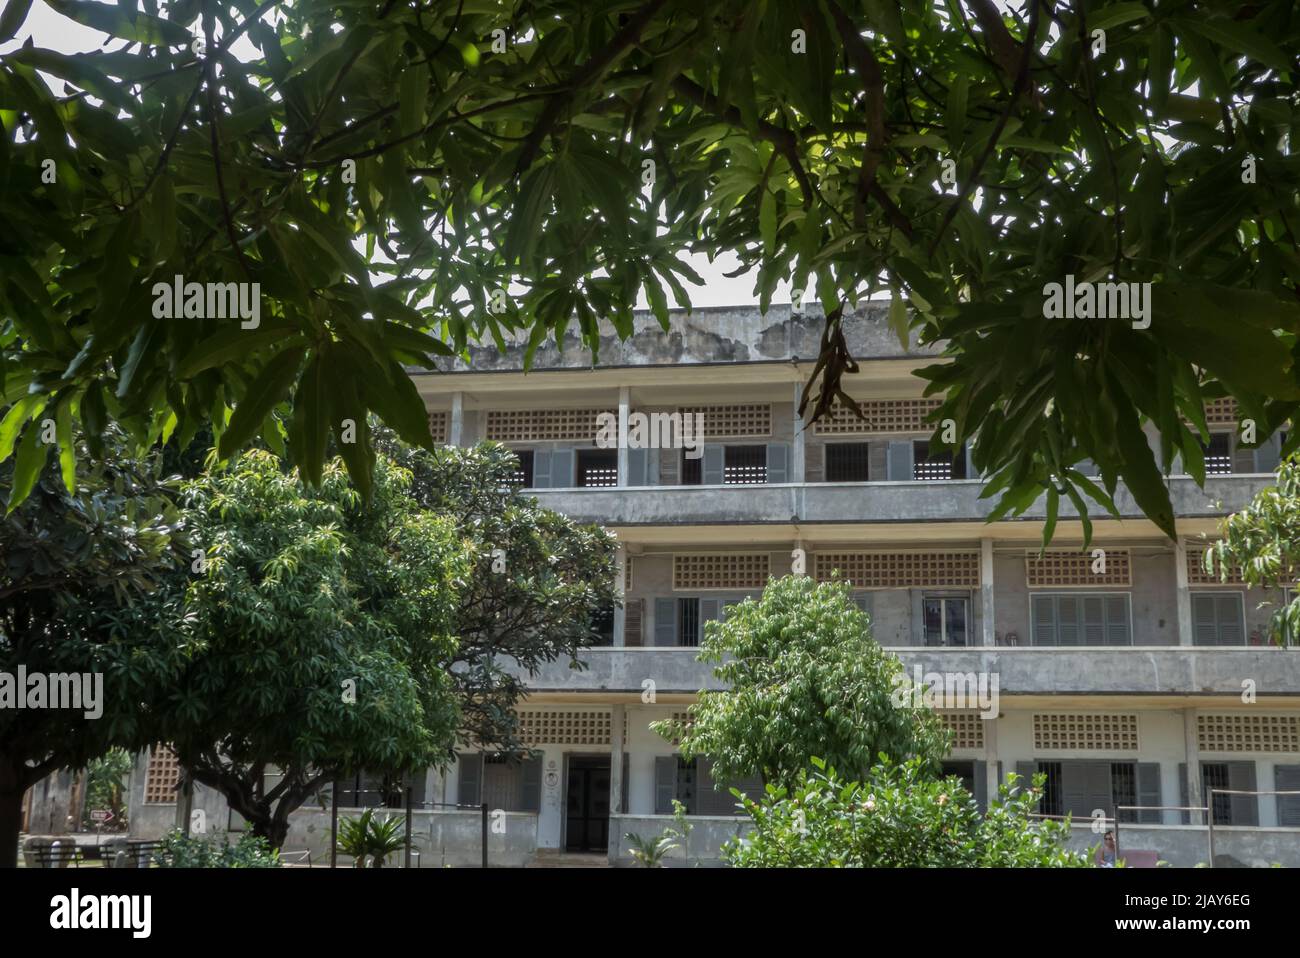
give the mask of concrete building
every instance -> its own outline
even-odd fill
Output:
[[[823,320],[776,306],[763,317],[754,308],[706,309],[675,315],[669,333],[640,313],[631,338],[605,337],[596,367],[576,340],[541,346],[524,374],[522,346],[476,349],[470,363],[415,377],[441,440],[463,446],[487,439],[506,442],[520,457],[519,483],[548,507],[610,528],[618,537],[624,604],[611,614],[608,644],[590,651],[580,672],[559,661],[531,680],[521,714],[537,757],[520,765],[468,751],[444,774],[429,771],[419,801],[488,805],[501,811],[490,838],[492,864],[523,863],[539,853],[593,852],[626,862],[629,833],[652,837],[667,827],[674,797],[685,804],[696,827],[683,858],[714,862],[723,839],[743,832],[729,793],[714,791],[707,761],[686,764],[648,723],[685,712],[700,689],[717,687],[710,668],[695,660],[703,624],[798,566],[819,579],[840,570],[871,617],[874,635],[913,671],[997,676],[995,718],[967,709],[943,713],[957,734],[948,767],[985,803],[1009,772],[1048,774],[1043,813],[1074,816],[1079,847],[1098,842],[1087,822],[1120,806],[1202,805],[1211,787],[1246,792],[1300,789],[1300,656],[1266,643],[1266,622],[1280,594],[1212,580],[1198,562],[1224,516],[1246,505],[1272,478],[1278,447],[1239,449],[1234,404],[1214,402],[1205,489],[1183,474],[1168,477],[1180,538],[1169,542],[1121,487],[1115,500],[1122,518],[1094,516],[1093,542],[1085,554],[1077,513],[1063,503],[1052,549],[1040,557],[1043,502],[1016,519],[985,522],[993,506],[966,456],[930,455],[929,401],[913,370],[940,360],[932,347],[901,349],[879,309],[863,307],[846,322],[846,338],[862,369],[845,384],[867,413],[865,422],[844,411],[806,428],[796,410],[817,353]],[[1300,865],[1300,796],[1216,795],[1212,806],[1217,853],[1243,863]],[[1121,849],[1150,850],[1178,866],[1208,860],[1208,830],[1194,812],[1121,810]],[[595,442],[601,412],[630,425],[638,414],[679,414],[704,424],[703,449],[600,447]],[[429,835],[422,864],[476,862],[479,840],[473,812],[421,812],[416,832]],[[329,814],[318,810],[299,814],[287,847],[324,847]]]

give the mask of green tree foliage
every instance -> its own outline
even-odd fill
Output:
[[[50,0],[56,11],[117,38],[110,49],[69,56],[28,44],[0,57],[0,281],[0,344],[8,440],[36,429],[37,404],[83,422],[91,435],[115,417],[142,440],[174,431],[184,440],[210,421],[226,458],[256,437],[290,445],[307,478],[320,478],[328,435],[359,424],[347,465],[363,490],[369,483],[368,409],[415,445],[432,446],[423,408],[403,366],[426,366],[478,339],[522,332],[531,350],[573,325],[598,360],[600,317],[626,338],[640,292],[666,327],[668,296],[685,305],[694,275],[681,253],[732,254],[757,271],[761,304],[787,279],[827,316],[819,364],[807,400],[820,415],[855,368],[843,336],[849,305],[870,293],[891,297],[894,328],[947,344],[947,360],[922,372],[972,453],[1004,515],[1047,495],[1049,511],[1111,501],[1120,477],[1151,519],[1174,536],[1172,508],[1161,474],[1177,454],[1201,480],[1205,398],[1234,395],[1264,441],[1300,404],[1296,363],[1300,168],[1286,153],[1294,132],[1299,21],[1291,0],[1031,3],[1004,17],[993,1],[564,0],[338,4],[324,0],[143,0],[139,7]],[[1045,285],[1066,280],[1152,283],[1149,328],[1125,318],[1044,318]],[[227,318],[158,318],[154,283],[260,283],[258,327]],[[18,31],[31,0],[11,0],[0,23],[0,43]],[[1101,468],[1100,487],[1074,468],[1086,458]],[[1154,453],[1141,438],[1147,420],[1161,433]]]
[[[982,867],[1085,867],[1086,856],[1063,848],[1070,832],[1068,823],[1028,818],[1041,795],[1045,776],[1037,775],[1034,789],[1002,785],[999,799],[983,814],[955,777],[936,781],[922,763],[915,760],[899,765],[880,763],[861,781],[846,780],[818,760],[814,771],[803,770],[793,788],[772,788],[760,803],[741,797],[755,827],[744,838],[728,840],[723,849],[724,857],[736,867],[927,868]]]
[[[440,447],[432,453],[402,445],[391,434],[380,432],[376,446],[412,472],[411,498],[421,507],[455,522],[457,536],[467,544],[474,560],[473,572],[458,582],[453,629],[459,641],[451,664],[460,699],[463,741],[513,751],[520,748],[514,706],[524,691],[523,679],[547,663],[567,658],[575,668],[583,667],[579,653],[599,640],[593,626],[598,613],[611,613],[617,600],[614,537],[597,525],[581,525],[513,489],[512,480],[518,465],[515,455],[498,443],[482,443],[472,448]]]
[[[126,790],[134,759],[126,749],[114,748],[88,764],[85,773],[85,797],[82,830],[104,829],[110,831],[125,831],[128,825],[126,817]],[[105,826],[90,820],[90,811],[96,809],[107,810],[112,813],[112,818]]]
[[[1279,644],[1294,644],[1300,637],[1300,457],[1293,456],[1281,463],[1277,475],[1277,483],[1259,492],[1250,504],[1224,521],[1222,537],[1206,549],[1203,558],[1205,568],[1226,582],[1234,569],[1240,569],[1241,580],[1254,587],[1291,589],[1295,595],[1290,603],[1281,603],[1273,612],[1270,623],[1271,639]]]
[[[815,583],[810,577],[794,575],[771,581],[758,602],[749,599],[730,610],[725,621],[708,623],[698,660],[715,664],[714,673],[727,687],[724,691],[702,690],[685,723],[667,720],[651,724],[663,736],[679,740],[683,757],[709,756],[716,780],[738,780],[758,773],[768,782],[793,787],[813,755],[854,775],[864,775],[883,755],[898,762],[914,758],[933,772],[949,748],[949,733],[932,711],[908,700],[899,706],[893,693],[905,680],[900,662],[871,639],[868,618],[852,602],[844,582]]]
[[[375,467],[373,499],[364,501],[337,459],[326,465],[319,490],[311,490],[271,453],[255,450],[184,486],[183,499],[189,531],[203,558],[186,568],[167,595],[155,641],[183,647],[184,657],[173,679],[152,689],[151,704],[161,723],[160,738],[171,743],[181,764],[196,781],[219,791],[257,834],[279,848],[287,831],[288,815],[328,781],[363,768],[399,771],[444,762],[454,741],[459,717],[454,686],[446,668],[456,649],[452,628],[457,584],[469,573],[469,560],[450,520],[420,509],[409,496],[410,474],[381,456]]]
[[[166,486],[150,464],[127,457],[115,431],[110,431],[99,459],[89,466],[85,448],[68,492],[61,463],[54,457],[27,474],[30,461],[21,450],[17,458],[0,464],[0,491],[29,483],[32,491],[0,520],[0,670],[15,676],[20,665],[30,673],[103,673],[103,716],[89,721],[82,710],[0,708],[0,867],[14,867],[24,791],[57,768],[82,768],[112,744],[135,748],[150,741],[150,716],[138,705],[149,689],[170,672],[177,653],[163,645],[141,648],[130,625],[141,597],[156,587],[174,565],[181,541],[179,513]]]

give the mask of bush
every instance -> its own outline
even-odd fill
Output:
[[[162,839],[162,846],[153,858],[156,866],[166,868],[274,868],[280,866],[279,854],[266,839],[247,833],[242,834],[233,846],[227,833],[218,833],[212,836],[186,836],[179,830],[174,830]]]
[[[1039,795],[1029,789],[1002,785],[998,801],[982,816],[975,801],[955,777],[936,781],[927,776],[925,762],[915,759],[899,766],[884,760],[872,768],[864,782],[846,781],[815,758],[816,772],[804,771],[794,789],[770,786],[763,802],[741,799],[755,826],[750,835],[726,842],[722,855],[735,867],[1085,867],[1085,855],[1062,848],[1070,829],[1065,823],[1027,818]],[[1040,790],[1044,777],[1039,775],[1033,785]]]

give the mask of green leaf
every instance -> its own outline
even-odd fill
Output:
[[[227,460],[261,430],[263,422],[275,406],[284,398],[296,378],[299,366],[305,352],[305,347],[297,346],[282,351],[273,358],[250,385],[238,403],[220,440],[218,453],[221,460]]]
[[[6,7],[0,14],[0,43],[4,43],[14,37],[24,21],[30,9],[32,0],[8,0]]]
[[[45,0],[48,6],[79,23],[113,36],[149,45],[159,46],[177,44],[188,44],[192,39],[190,32],[184,27],[174,22],[145,14],[130,12],[119,7],[89,0]]]
[[[1219,45],[1236,53],[1244,55],[1274,69],[1288,72],[1293,70],[1293,64],[1284,52],[1265,36],[1243,23],[1217,18],[1180,18],[1178,23]]]
[[[0,423],[0,462],[7,460],[14,451],[15,444],[24,424],[42,411],[46,403],[45,397],[35,394],[30,394],[23,397],[10,408]]]
[[[58,443],[61,474],[66,489],[69,495],[75,495],[76,489],[75,446],[72,426],[71,401],[65,401],[59,404],[56,413],[56,435]]]
[[[1137,2],[1121,2],[1105,6],[1095,12],[1090,13],[1087,20],[1088,30],[1101,29],[1105,30],[1141,19],[1149,17],[1150,13],[1144,4]]]
[[[27,497],[34,486],[45,463],[50,446],[41,441],[42,428],[38,422],[31,422],[19,445],[14,467],[13,482],[7,504],[7,514],[11,514]]]
[[[317,355],[309,361],[301,376],[294,397],[294,429],[291,435],[291,445],[295,459],[306,480],[315,487],[320,484],[330,428],[328,401],[328,385],[321,356]]]
[[[888,316],[888,324],[898,338],[901,348],[906,352],[909,347],[909,318],[906,304],[900,293],[895,292],[891,300]]]

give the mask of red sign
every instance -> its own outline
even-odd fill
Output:
[[[90,811],[90,818],[92,822],[101,823],[105,823],[112,820],[114,816],[110,810],[104,810],[96,809]]]

